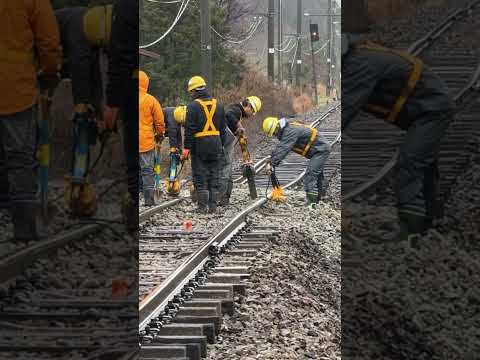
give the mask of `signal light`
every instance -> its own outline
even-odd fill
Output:
[[[311,40],[312,42],[316,42],[320,41],[319,33],[318,24],[310,24],[310,30]]]

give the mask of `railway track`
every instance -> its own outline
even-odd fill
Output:
[[[110,272],[105,270],[104,275],[91,280],[87,269],[95,269],[92,273],[98,272],[108,261],[100,261],[90,260],[95,264],[89,265],[89,258],[102,259],[115,258],[108,242],[116,243],[124,247],[129,247],[129,240],[121,240],[115,227],[121,220],[121,216],[116,216],[112,219],[89,219],[70,224],[50,239],[32,243],[14,253],[6,254],[0,261],[0,327],[2,331],[0,338],[0,358],[77,358],[97,359],[112,356],[123,360],[132,359],[131,348],[135,345],[138,303],[137,297],[123,297],[117,300],[113,295]],[[104,233],[105,228],[111,228],[112,234]],[[119,255],[124,261],[128,262],[123,255]]]
[[[222,323],[222,314],[234,312],[234,297],[236,293],[245,294],[250,269],[258,252],[269,239],[276,237],[280,229],[273,227],[259,227],[249,222],[248,216],[267,203],[269,197],[261,197],[251,202],[218,231],[211,236],[188,230],[176,229],[160,226],[151,217],[157,214],[157,221],[162,219],[161,211],[182,201],[178,199],[151,209],[149,214],[140,215],[143,222],[151,222],[150,226],[143,226],[140,237],[140,278],[141,300],[139,308],[139,325],[142,359],[162,358],[169,359],[200,359],[205,357],[207,344],[215,342]],[[287,189],[296,185],[304,177],[306,162],[288,161],[276,171],[281,174],[282,184]],[[340,139],[339,125],[337,129],[318,130],[327,136],[332,145],[338,144]],[[322,121],[341,108],[338,104],[313,122],[313,126],[320,126]],[[333,170],[326,172],[326,179],[338,168],[339,156],[333,156],[328,166]],[[268,158],[263,158],[254,165],[258,173],[263,169]],[[258,185],[262,186],[264,180],[258,179]]]
[[[438,198],[439,203],[444,203],[448,198],[452,187],[458,174],[468,165],[469,155],[476,146],[475,139],[480,133],[480,127],[477,120],[480,115],[480,105],[472,100],[480,89],[480,63],[478,53],[465,48],[458,40],[463,38],[471,29],[471,19],[480,17],[480,1],[474,0],[467,6],[452,13],[427,34],[409,46],[408,50],[413,54],[420,57],[446,82],[457,105],[457,113],[455,119],[451,124],[441,144],[439,162],[441,177]],[[342,173],[342,201],[368,196],[387,176],[395,166],[398,154],[397,149],[403,138],[404,132],[380,120],[362,114],[352,125],[344,141],[342,153],[343,168]]]

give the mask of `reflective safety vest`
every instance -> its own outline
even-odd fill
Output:
[[[196,138],[210,136],[219,136],[220,133],[215,127],[213,120],[214,115],[216,111],[217,104],[217,100],[215,99],[205,101],[198,99],[195,100],[203,109],[206,118],[206,122],[204,127],[202,131],[194,134],[195,139]]]
[[[311,147],[316,140],[317,138],[317,133],[318,133],[317,129],[311,127],[307,125],[294,121],[290,123],[292,124],[310,129],[310,135],[309,139],[303,148],[294,147],[292,150],[296,153],[302,155],[302,156],[306,156]]]
[[[388,53],[395,54],[399,56],[412,65],[412,69],[409,76],[408,80],[391,109],[382,106],[370,104],[366,104],[366,109],[375,113],[382,115],[386,117],[386,121],[394,124],[396,122],[397,118],[410,95],[412,94],[421,76],[423,69],[423,62],[418,58],[404,51],[390,49],[371,42],[366,42],[366,43],[356,46],[356,48]]]

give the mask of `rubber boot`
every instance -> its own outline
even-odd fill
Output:
[[[210,193],[208,190],[200,190],[202,191],[197,191],[197,194],[198,212],[204,214],[208,212],[208,207],[209,203]]]
[[[233,182],[231,178],[228,183],[227,188],[225,195],[225,205],[229,205],[230,204],[230,200],[233,189]]]
[[[189,189],[191,198],[193,203],[196,203],[198,199],[197,198],[197,192],[194,186],[192,184]]]
[[[10,208],[9,186],[8,178],[4,172],[0,177],[0,209],[5,209]],[[0,171],[4,171],[4,167],[0,166]]]
[[[306,206],[312,208],[316,208],[316,207],[318,203],[318,195],[314,193],[306,193]]]
[[[420,234],[426,231],[426,217],[412,214],[408,213],[400,213],[399,216],[399,230],[390,237],[385,238],[387,241],[398,242],[407,241],[411,236]]]
[[[144,193],[144,206],[147,207],[155,206],[155,197],[154,190],[146,190],[142,193]]]
[[[209,195],[210,196],[209,201],[209,205],[208,203],[210,213],[215,213],[217,209],[218,197],[218,192],[214,191],[211,191]]]
[[[12,204],[11,211],[14,234],[14,241],[19,242],[25,242],[41,240],[47,237],[47,230],[43,225],[41,221],[40,210],[40,204],[36,201],[16,201]]]
[[[134,201],[128,192],[122,199],[122,216],[128,232],[132,233],[139,230],[139,223],[138,204]]]

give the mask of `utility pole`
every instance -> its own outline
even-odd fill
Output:
[[[280,85],[284,84],[283,83],[283,79],[282,58],[282,52],[278,50],[280,50],[283,43],[283,7],[282,0],[278,0],[278,14],[277,21],[278,19],[277,28],[278,33],[277,36],[277,49],[278,47],[277,53],[277,67],[278,73],[277,78]]]
[[[301,61],[302,48],[301,43],[302,25],[303,11],[302,0],[297,0],[297,42],[298,40],[297,47],[297,55],[295,60],[296,62],[296,86],[299,87],[301,86],[300,81],[302,59]]]
[[[315,99],[315,105],[318,105],[318,96],[317,83],[316,68],[315,59],[314,46],[313,35],[311,32],[310,36],[312,63],[312,84],[314,89]],[[310,19],[310,29],[312,26],[312,22]]]
[[[332,48],[331,55],[332,59],[330,68],[330,72],[331,76],[330,75],[331,83],[331,88],[332,92],[335,87],[336,81],[336,75],[338,72],[337,64],[336,47],[336,30],[334,25],[332,21]]]
[[[211,32],[210,28],[211,24],[210,7],[210,0],[200,0],[201,29],[201,55],[202,61],[201,66],[202,74],[206,81],[210,89],[213,89],[212,76],[212,57]]]
[[[328,70],[327,74],[328,74],[326,90],[326,96],[328,97],[330,96],[332,84],[331,83],[331,73],[333,61],[332,60],[332,15],[331,17],[332,11],[332,0],[328,0],[328,7],[327,30],[327,37],[329,42],[327,48],[327,60]]]
[[[273,82],[275,77],[274,72],[274,59],[275,55],[274,34],[274,19],[275,13],[274,4],[275,0],[268,0],[268,34],[267,39],[268,53],[268,57],[267,61],[268,65],[268,76],[269,80]]]

